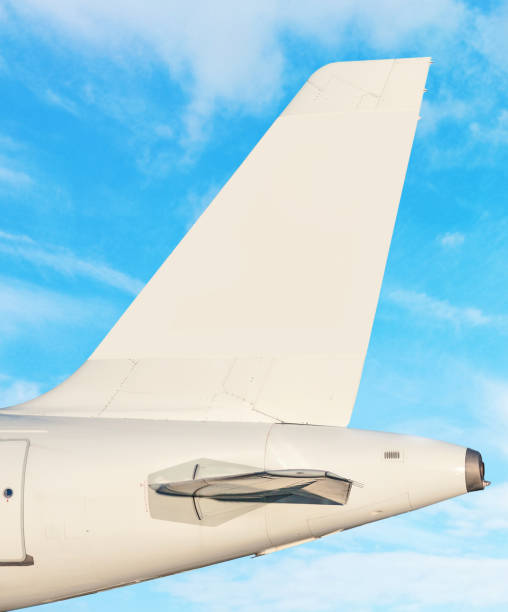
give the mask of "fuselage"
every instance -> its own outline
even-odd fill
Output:
[[[466,492],[466,447],[410,436],[346,428],[282,424],[164,421],[123,419],[4,416],[0,417],[0,446],[13,440],[28,441],[23,483],[8,481],[21,472],[19,466],[2,466],[1,490],[12,489],[12,497],[2,497],[0,503],[11,503],[21,495],[21,538],[26,556],[20,563],[2,562],[2,541],[18,524],[0,524],[0,610],[10,610],[154,578],[247,555],[258,554],[416,509]],[[355,481],[346,505],[265,503],[215,526],[152,516],[149,501],[148,475],[159,470],[201,458],[252,466],[267,470],[312,469],[329,471]]]

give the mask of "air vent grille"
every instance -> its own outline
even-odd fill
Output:
[[[387,459],[400,459],[401,453],[400,455],[400,451],[393,450],[389,450],[384,452],[384,458]]]

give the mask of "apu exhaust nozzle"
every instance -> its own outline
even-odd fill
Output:
[[[468,448],[467,447],[465,458],[465,475],[466,487],[468,492],[482,490],[487,486],[491,484],[490,482],[484,480],[485,468],[481,455],[478,451]]]

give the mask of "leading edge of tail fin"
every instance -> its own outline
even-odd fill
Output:
[[[355,402],[416,125],[430,58],[331,63],[313,74],[83,366],[61,385],[40,397],[4,412],[31,414],[232,421],[260,421],[347,425]]]

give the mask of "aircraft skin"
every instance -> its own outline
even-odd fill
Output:
[[[305,255],[310,264],[284,276],[284,294],[269,276],[284,255],[279,246],[297,244],[300,231],[312,235],[313,228],[301,222],[285,228],[285,239],[271,251],[270,236],[265,239],[264,258],[247,251],[249,281],[264,299],[251,312],[240,296],[225,300],[223,292],[234,294],[242,280],[227,282],[228,267],[242,260],[219,252],[236,232],[228,232],[229,204],[239,180],[252,184],[251,170],[278,134],[267,135],[219,196],[87,362],[69,380],[40,398],[0,413],[0,610],[13,610],[164,576],[248,555],[259,555],[419,508],[487,486],[481,454],[459,445],[412,436],[347,428],[360,377],[429,62],[428,58],[333,64],[317,72],[289,106],[291,130],[303,129],[310,139],[316,131],[310,121],[352,122],[348,114],[369,123],[368,134],[400,121],[405,136],[392,164],[375,188],[381,203],[386,186],[386,224],[376,221],[366,229],[373,254],[363,247],[340,268],[340,257],[330,257],[331,249],[355,249],[344,233],[339,241],[319,214],[319,207],[337,177],[332,165],[327,175],[293,179],[323,186],[322,197],[313,201],[312,219],[323,224],[321,247]],[[197,289],[209,279],[187,274],[194,259],[185,255],[208,235],[217,212],[224,241],[209,252],[206,260],[224,256],[223,265],[213,265],[221,279],[211,279],[201,317],[189,322]],[[314,289],[316,301],[295,303],[292,282]],[[281,330],[277,310],[287,297],[293,301],[289,328]],[[347,201],[340,213],[353,236],[364,220],[350,213]],[[189,308],[171,310],[167,287],[176,287],[174,295],[188,299]],[[324,272],[330,259],[344,277],[335,287]],[[337,298],[346,321],[325,308]],[[350,270],[364,265],[374,275],[351,277]],[[247,245],[254,228],[248,226],[240,243]],[[395,95],[390,89],[395,73],[399,79]],[[362,207],[364,186],[353,206]],[[336,206],[324,205],[326,214],[335,214]],[[375,184],[375,163],[367,168]],[[336,344],[348,345],[348,351],[336,351]],[[326,149],[319,167],[330,158]],[[277,226],[277,210],[269,203]],[[238,323],[245,312],[249,324]],[[325,143],[330,129],[321,132]],[[292,215],[308,214],[303,208]],[[283,265],[294,265],[290,256]],[[311,148],[309,160],[318,154]]]
[[[402,435],[342,428],[279,424],[183,422],[3,416],[1,422],[3,437],[30,440],[24,492],[24,521],[26,553],[35,559],[33,565],[0,567],[2,609],[9,610],[167,575],[307,540],[413,510],[466,492],[465,467],[466,449],[452,444]],[[349,502],[343,506],[284,504],[261,504],[258,508],[222,525],[211,527],[153,519],[148,506],[147,473],[202,455],[271,469],[324,468],[352,478],[363,486],[353,486]],[[401,459],[385,459],[386,451],[398,451]]]

